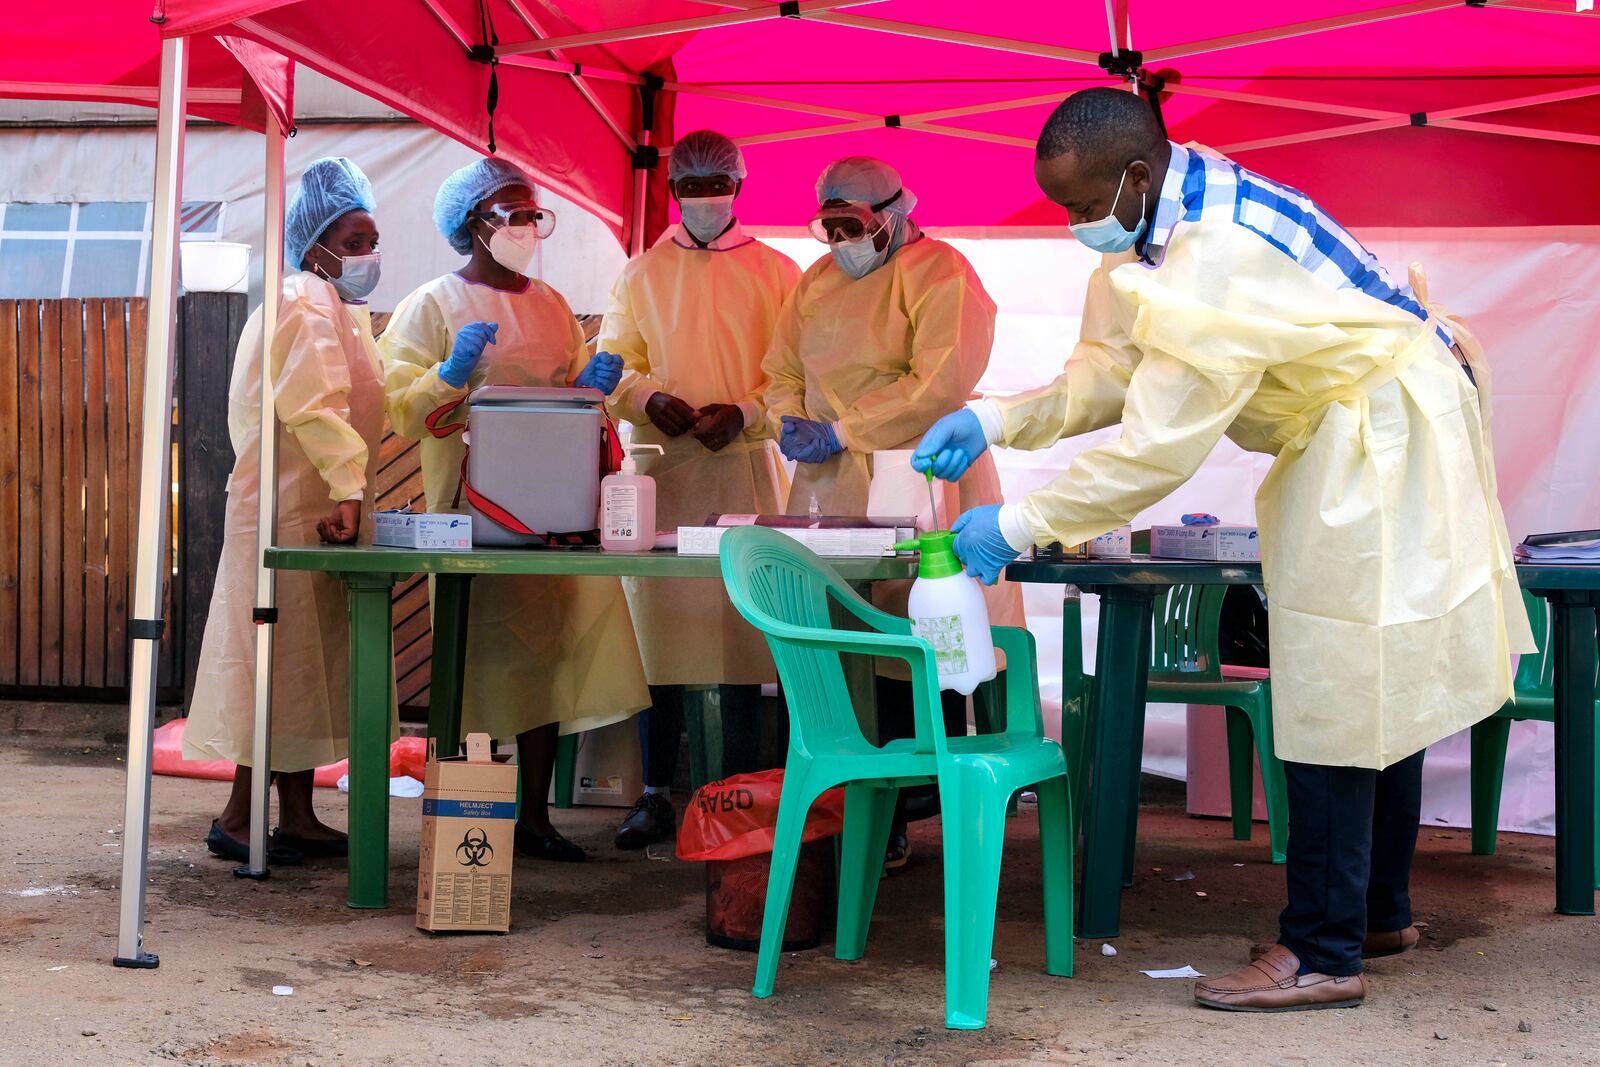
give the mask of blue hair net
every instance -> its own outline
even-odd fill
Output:
[[[898,172],[886,163],[870,157],[853,156],[843,158],[826,167],[816,182],[816,193],[819,204],[834,199],[876,205],[900,194],[894,201],[881,210],[904,217],[908,216],[917,203],[916,195],[903,186]]]
[[[302,269],[305,253],[339,217],[353,210],[375,211],[376,203],[371,184],[359,167],[347,158],[331,157],[317,160],[306,168],[294,198],[287,209],[285,221],[285,259],[292,269]]]
[[[720,133],[710,130],[699,130],[684,135],[673,145],[669,157],[669,179],[675,181],[687,177],[707,178],[717,175],[725,175],[741,181],[748,176],[741,150],[732,140]]]
[[[523,185],[536,192],[533,180],[517,167],[497,157],[485,157],[452,173],[442,184],[437,192],[433,212],[434,224],[456,252],[465,255],[471,252],[471,237],[465,225],[477,203],[502,189],[516,185]]]

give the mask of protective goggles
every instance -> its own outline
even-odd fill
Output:
[[[897,191],[893,196],[876,204],[853,202],[821,207],[808,225],[808,229],[817,240],[829,245],[856,243],[874,236],[888,223],[879,213],[900,199],[903,191]]]
[[[557,221],[554,212],[533,202],[497,203],[485,211],[475,213],[471,216],[501,227],[533,227],[538,238],[547,238],[552,234]]]

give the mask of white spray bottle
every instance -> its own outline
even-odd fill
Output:
[[[940,688],[970,695],[980,684],[997,676],[997,666],[986,602],[979,582],[967,575],[953,551],[954,534],[944,531],[929,531],[912,540],[895,546],[896,551],[920,551],[919,573],[909,593],[908,612],[915,634],[933,645]]]
[[[640,474],[633,452],[651,450],[664,455],[664,448],[653,444],[635,444],[631,442],[623,446],[624,454],[620,472],[609,475],[601,481],[601,516],[600,539],[604,550],[623,552],[647,552],[654,548],[656,537],[656,486],[653,478]]]

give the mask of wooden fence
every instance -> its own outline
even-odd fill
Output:
[[[115,690],[127,684],[128,648],[127,623],[134,564],[146,306],[143,300],[96,299],[53,301],[0,301],[0,688],[27,690]],[[162,681],[171,685],[179,642],[169,639],[161,652]]]
[[[136,539],[146,306],[142,299],[0,301],[0,696],[53,695],[112,698],[126,692],[129,656],[128,623]],[[158,684],[166,700],[186,700],[191,692],[221,549],[227,481],[234,460],[225,423],[232,358],[245,318],[245,298],[238,294],[189,294],[180,303],[178,322],[171,511],[167,552],[167,629],[159,659]],[[397,690],[401,707],[425,708],[429,695],[431,632],[427,582],[419,577],[397,586],[393,602]],[[385,432],[374,506],[425,506],[418,443]],[[588,316],[582,322],[592,343],[600,319]],[[374,329],[380,332],[388,316],[374,315]]]

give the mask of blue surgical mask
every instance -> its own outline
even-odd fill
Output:
[[[679,206],[683,224],[691,236],[703,244],[709,244],[722,235],[733,221],[733,195],[680,199]]]
[[[368,255],[339,257],[341,262],[341,276],[327,279],[342,299],[347,302],[361,302],[378,286],[381,272],[381,253],[374,252]]]
[[[889,249],[887,245],[881,250],[876,247],[874,237],[870,235],[856,241],[833,244],[830,248],[834,261],[839,268],[856,280],[868,275],[886,262]]]
[[[1112,204],[1111,212],[1104,218],[1090,222],[1068,226],[1070,231],[1076,239],[1092,250],[1105,254],[1113,254],[1123,252],[1133,247],[1146,228],[1144,213],[1145,201],[1141,196],[1141,215],[1137,226],[1131,231],[1127,230],[1114,214],[1127,173],[1125,168]]]

